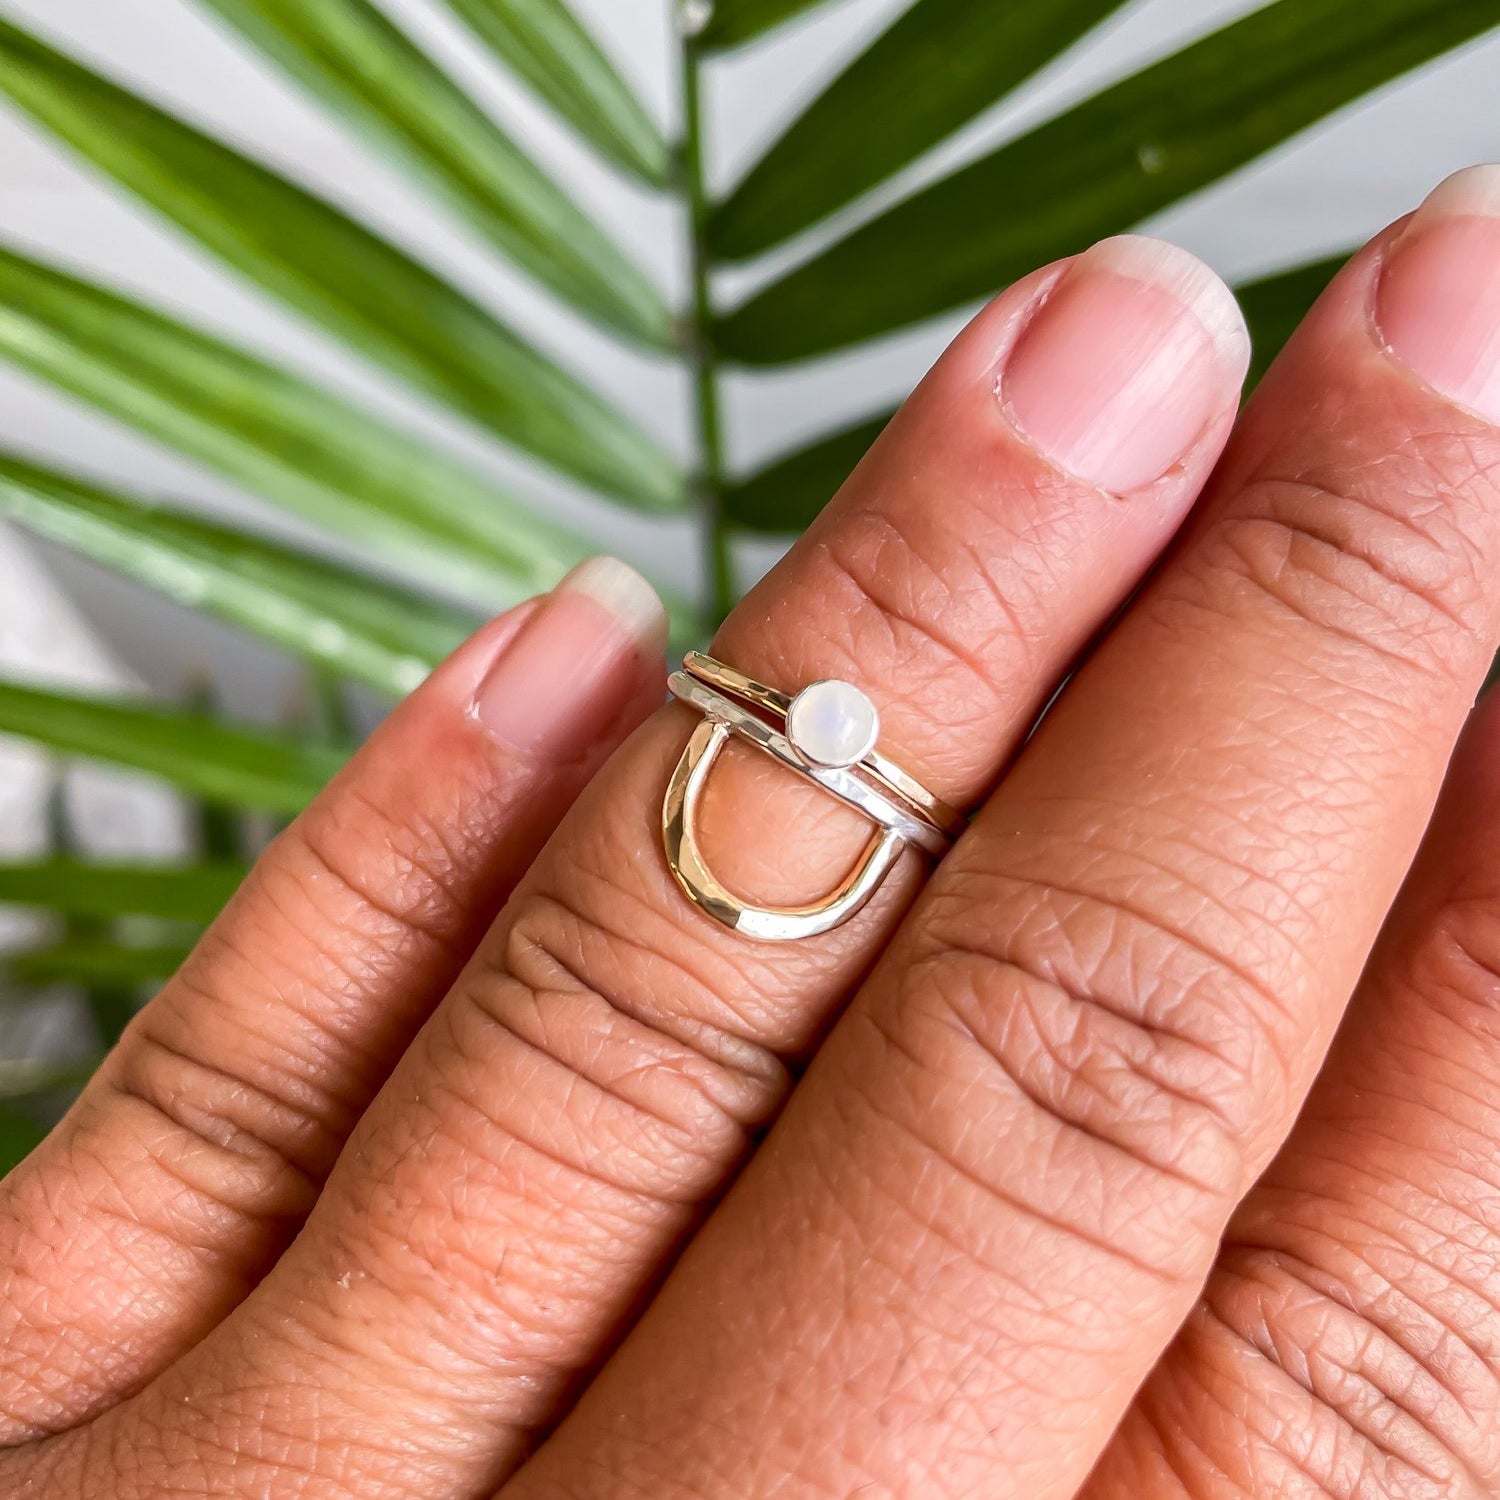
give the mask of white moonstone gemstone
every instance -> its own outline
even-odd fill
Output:
[[[787,737],[805,759],[815,765],[830,768],[853,766],[874,749],[879,737],[879,717],[876,708],[867,696],[852,684],[835,679],[811,684],[795,697],[788,712]]]

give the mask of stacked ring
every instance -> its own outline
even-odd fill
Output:
[[[963,817],[877,750],[880,716],[868,697],[851,683],[820,680],[792,696],[757,682],[707,655],[692,652],[668,682],[674,697],[704,715],[670,779],[663,808],[663,836],[669,867],[684,893],[711,917],[739,933],[764,941],[796,940],[826,932],[852,918],[871,898],[908,844],[940,860],[966,825]],[[751,746],[851,806],[875,825],[875,831],[851,873],[824,900],[805,906],[782,908],[754,905],[728,890],[705,863],[697,836],[696,817],[704,786],[719,754],[731,738]]]

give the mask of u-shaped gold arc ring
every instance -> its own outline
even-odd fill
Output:
[[[669,865],[679,886],[694,903],[721,924],[748,937],[764,941],[790,941],[825,933],[852,917],[870,900],[906,844],[894,829],[882,828],[873,835],[852,871],[838,887],[819,903],[794,908],[767,908],[748,903],[729,890],[714,875],[704,860],[696,835],[696,814],[707,777],[733,732],[726,723],[706,719],[698,725],[671,778],[663,808],[663,830]]]
[[[665,850],[674,877],[688,898],[713,919],[743,935],[764,941],[792,941],[829,931],[851,918],[870,900],[908,843],[940,859],[963,824],[960,816],[923,791],[924,804],[890,793],[889,762],[879,761],[878,772],[864,763],[862,777],[854,769],[809,766],[781,731],[747,707],[738,695],[733,697],[686,671],[672,675],[670,685],[675,697],[704,714],[672,774],[663,805],[662,821]],[[817,784],[868,817],[877,827],[849,875],[821,901],[803,907],[764,908],[744,900],[720,883],[705,860],[697,838],[697,815],[702,793],[716,761],[731,737],[738,738]],[[781,717],[780,705],[751,700]],[[929,804],[943,820],[941,824],[926,810]]]

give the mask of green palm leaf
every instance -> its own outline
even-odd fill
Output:
[[[755,364],[817,355],[951,309],[1015,279],[1036,266],[1118,231],[1219,178],[1363,93],[1500,23],[1494,0],[1368,0],[1274,0],[1271,4],[1085,102],[869,222],[720,320],[716,337],[725,354]]]
[[[0,88],[56,135],[242,273],[410,381],[526,451],[594,486],[653,508],[670,509],[682,503],[684,484],[668,456],[607,403],[434,273],[314,195],[69,59],[9,22],[0,21]]]
[[[96,1056],[84,1059],[60,1061],[45,1059],[0,1059],[0,1101],[20,1100],[67,1089],[74,1089],[84,1083],[97,1068],[102,1059]],[[11,1114],[7,1108],[6,1119]]]
[[[700,34],[699,42],[706,49],[723,49],[741,45],[820,4],[825,0],[716,0],[709,20]]]
[[[411,597],[392,587],[267,541],[142,503],[42,469],[0,452],[0,516],[176,599],[237,624],[319,666],[363,682],[395,698],[410,690],[465,636],[471,624],[456,612]]]
[[[0,1105],[0,1177],[6,1175],[39,1145],[47,1133],[45,1129],[27,1116],[7,1105]]]
[[[1048,0],[1044,3],[1006,4],[988,0],[917,0],[794,121],[711,217],[709,247],[719,258],[740,259],[765,251],[877,185],[991,105],[1121,5],[1122,0]]]
[[[351,539],[431,587],[500,605],[547,587],[591,549],[455,462],[307,381],[107,290],[0,247],[0,357],[8,358],[288,510]]]
[[[368,0],[205,0],[214,10],[282,66],[380,139],[507,255],[582,312],[630,338],[660,348],[670,345],[673,319],[661,295],[641,270],[464,92]]]
[[[1248,383],[1252,385],[1258,382],[1312,305],[1354,252],[1347,251],[1341,254],[1294,268],[1239,287],[1236,291],[1251,331],[1253,355]]]
[[[780,456],[759,471],[729,483],[724,498],[726,513],[736,526],[753,533],[794,534],[805,529],[833,496],[895,414],[889,411],[826,435],[797,450]]]
[[[75,917],[106,918],[137,916],[201,926],[211,922],[243,880],[248,870],[240,864],[211,862],[178,867],[139,864],[115,865],[87,863],[69,859],[52,859],[36,862],[0,863],[0,904],[56,911]]]
[[[134,988],[165,981],[173,975],[187,956],[189,949],[181,944],[134,945],[98,937],[73,939],[0,957],[0,971],[15,984],[32,987],[60,984],[119,986]]]
[[[671,169],[671,155],[661,132],[604,52],[561,0],[446,0],[446,4],[502,59],[608,159],[651,185],[665,185]]]
[[[812,524],[895,414],[885,410],[878,415],[833,432],[771,461],[763,468],[728,484],[724,502],[727,516],[738,527],[750,533],[793,534]],[[1347,253],[1288,270],[1235,289],[1251,333],[1254,355],[1248,385],[1256,383],[1322,291],[1349,257]]]
[[[0,733],[20,736],[69,754],[102,760],[153,774],[197,795],[277,814],[295,814],[307,805],[347,758],[340,750],[274,733],[226,726],[208,717],[150,705],[0,682]]]

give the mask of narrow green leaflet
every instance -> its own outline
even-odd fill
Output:
[[[132,301],[0,247],[0,354],[290,511],[356,542],[425,586],[498,606],[549,586],[589,550],[586,543],[545,522],[454,461],[308,381]]]
[[[824,0],[714,0],[710,18],[699,35],[699,42],[706,50],[731,48],[742,44],[820,4]],[[1043,0],[1032,0],[1040,5]]]
[[[0,1105],[0,1177],[6,1175],[38,1146],[47,1134],[46,1130],[24,1114],[7,1105]]]
[[[85,1060],[57,1061],[46,1059],[0,1059],[0,1100],[7,1101],[24,1099],[81,1086],[97,1068],[102,1059],[97,1056]]]
[[[207,859],[236,859],[250,843],[250,831],[247,826],[248,816],[233,807],[197,799],[189,809],[192,816],[194,846],[200,856]]]
[[[141,992],[139,985],[103,980],[79,985],[77,996],[92,1017],[98,1037],[108,1046],[118,1040],[140,1006]],[[52,931],[48,941],[53,952],[64,953],[75,947],[89,948],[116,935],[116,925],[112,919],[53,912],[47,925]],[[51,852],[59,857],[76,849],[74,822],[68,810],[64,778],[53,777],[49,790],[47,810]],[[52,982],[43,975],[22,973],[11,961],[16,955],[7,952],[0,954],[0,991],[12,985],[23,989]],[[174,939],[185,940],[179,924],[172,924]],[[139,926],[141,919],[132,917],[130,924]],[[129,931],[122,923],[119,932]]]
[[[721,349],[732,358],[759,364],[809,357],[883,333],[975,300],[1041,264],[1124,228],[1218,179],[1346,103],[1500,23],[1496,0],[1276,0],[1245,18],[1101,93],[867,223],[721,319],[716,333]]]
[[[727,515],[737,527],[753,533],[796,534],[807,527],[839,489],[895,414],[889,411],[818,439],[729,484],[723,500]],[[1301,266],[1235,288],[1252,335],[1254,353],[1249,383],[1254,386],[1321,292],[1349,258],[1347,253]]]
[[[636,341],[664,349],[671,344],[672,318],[663,296],[633,261],[422,51],[369,0],[203,0],[272,59],[371,132],[514,261],[586,315]]]
[[[194,794],[278,814],[296,814],[318,793],[347,757],[337,749],[269,732],[227,726],[207,717],[136,702],[78,695],[0,681],[0,733],[23,737],[66,753],[104,760],[159,776]]]
[[[36,862],[0,863],[0,903],[84,917],[142,916],[203,926],[212,921],[244,879],[248,867],[235,863],[208,862],[184,866],[96,864],[69,859],[50,859]]]
[[[565,0],[446,0],[446,4],[502,59],[606,158],[651,185],[664,186],[671,172],[671,154],[661,131],[595,40],[571,12]]]
[[[708,230],[710,248],[720,259],[741,259],[767,250],[871,189],[989,107],[1121,5],[1121,0],[1052,0],[1028,4],[998,3],[994,0],[917,0],[793,122],[713,215]]]
[[[165,981],[177,971],[190,950],[184,945],[136,945],[100,938],[83,939],[74,937],[60,943],[0,956],[0,971],[14,983],[32,987],[61,984],[137,987]]]
[[[0,90],[109,176],[139,196],[240,272],[408,380],[524,450],[599,489],[653,509],[674,509],[684,501],[684,481],[666,453],[598,395],[554,364],[456,288],[328,203],[80,65],[8,22],[0,21]]]
[[[723,500],[726,515],[738,527],[754,533],[795,534],[806,528],[838,490],[894,415],[888,412],[819,439],[804,448],[782,456],[758,472],[730,483]]]
[[[1247,383],[1252,386],[1258,382],[1313,303],[1349,258],[1353,251],[1291,269],[1237,288],[1236,292],[1252,334],[1252,362]]]
[[[207,861],[232,861],[241,859],[254,843],[253,831],[248,825],[253,816],[229,805],[202,798],[190,798],[186,809],[191,823],[190,844],[197,858]],[[198,713],[213,714],[219,704],[211,677],[191,687],[184,705]],[[78,852],[70,820],[66,820],[61,837],[55,837],[50,847],[56,852]],[[72,923],[69,935],[90,931],[92,923],[77,921]]]
[[[233,622],[314,663],[366,683],[395,698],[412,689],[472,626],[460,615],[359,574],[237,531],[109,493],[77,480],[45,471],[0,451],[0,516],[187,604]]]

